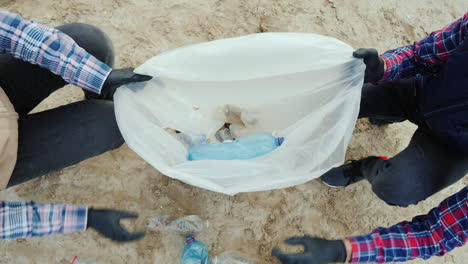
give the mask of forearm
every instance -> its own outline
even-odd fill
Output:
[[[77,232],[86,230],[87,220],[87,208],[70,205],[54,204],[40,204],[31,201],[27,202],[0,202],[0,217],[1,221],[0,230],[0,239],[11,239],[37,236],[38,237],[60,233],[62,234],[66,233]]]
[[[467,36],[468,28],[468,13],[453,23],[448,25],[440,30],[432,32],[429,36],[418,41],[411,45],[387,51],[380,56],[384,60],[386,68],[382,81],[387,81],[410,78],[419,73],[435,71],[434,67],[448,60],[455,51],[458,46],[462,43]]]
[[[39,66],[46,68],[55,74],[60,75],[64,80],[81,88],[89,90],[93,92],[99,93],[105,80],[109,74],[111,70],[107,65],[100,61],[80,47],[67,35],[57,30],[32,21],[26,20],[15,14],[4,11],[0,11],[0,52],[10,53],[14,57]]]
[[[459,192],[443,201],[438,207],[433,209],[426,215],[416,217],[410,222],[403,222],[388,228],[378,228],[366,235],[356,236],[348,238],[351,245],[351,262],[389,262],[406,261],[418,258],[428,259],[433,256],[437,255],[441,256],[457,247],[464,245],[468,239],[468,187],[466,187]]]

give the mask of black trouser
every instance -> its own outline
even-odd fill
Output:
[[[392,158],[386,161],[379,158],[367,158],[362,165],[362,173],[371,184],[375,194],[390,205],[408,206],[423,200],[464,177],[468,172],[468,156],[446,146],[433,138],[430,131],[425,125],[417,110],[415,94],[415,80],[407,80],[379,84],[377,85],[365,84],[362,93],[360,117],[383,118],[393,120],[407,119],[419,126],[407,148]]]
[[[0,85],[8,96],[19,115],[19,135],[18,158],[13,174],[8,185],[9,187],[61,169],[118,147],[122,145],[124,141],[116,124],[113,101],[89,100],[77,102],[34,114],[28,113],[52,93],[67,84],[61,77],[52,73],[46,69],[22,61],[14,58],[8,54],[0,54]],[[97,58],[112,67],[114,60],[114,53],[112,44],[109,38],[96,27],[84,24],[75,23],[61,26],[57,28],[67,34],[76,41],[78,45]]]

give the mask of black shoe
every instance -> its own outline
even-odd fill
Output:
[[[378,126],[382,126],[405,121],[405,119],[383,119],[373,118],[369,118],[369,122],[374,125]]]
[[[344,187],[364,179],[361,168],[361,165],[364,159],[356,161],[354,160],[335,168],[333,168],[321,176],[321,181],[326,185],[330,187]]]

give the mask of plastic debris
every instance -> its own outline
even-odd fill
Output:
[[[209,225],[208,221],[202,220],[199,216],[195,215],[191,215],[178,218],[175,218],[171,216],[165,215],[160,215],[156,216],[149,217],[149,222],[148,227],[153,229],[160,230],[170,230],[180,232],[186,234],[192,234],[197,233],[204,229],[208,227]]]

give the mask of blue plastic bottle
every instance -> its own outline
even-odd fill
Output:
[[[210,260],[207,247],[201,242],[200,241],[196,241],[194,237],[192,236],[187,236],[186,241],[186,245],[183,250],[182,259],[182,264],[210,264]]]
[[[237,140],[230,142],[217,143],[198,145],[192,146],[189,150],[188,160],[194,161],[199,160],[218,160],[249,159],[267,154],[275,149],[282,144],[284,138],[276,138],[267,133],[255,133],[253,134],[238,138]]]

